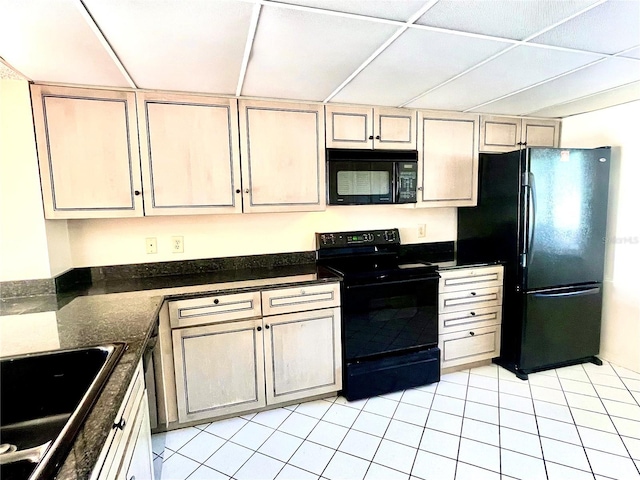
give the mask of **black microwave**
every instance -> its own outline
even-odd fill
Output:
[[[353,205],[386,204],[417,203],[417,151],[397,150],[380,150],[334,149],[329,148],[326,152],[327,166],[327,196],[329,205]]]

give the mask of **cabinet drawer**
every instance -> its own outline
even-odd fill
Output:
[[[502,306],[493,307],[465,310],[442,314],[439,315],[439,330],[440,334],[455,332],[468,329],[485,327],[501,323],[502,317]]]
[[[489,267],[483,267],[459,269],[439,272],[441,277],[440,282],[440,293],[450,292],[470,289],[483,288],[497,286],[502,286],[503,280],[503,266],[491,266]]]
[[[472,289],[448,293],[441,293],[439,296],[439,313],[442,314],[451,312],[455,312],[463,310],[469,310],[486,307],[492,307],[501,305],[502,301],[502,286],[498,287]]]
[[[310,285],[272,290],[267,290],[262,292],[262,310],[264,316],[286,313],[298,312],[302,311],[333,307],[340,305],[340,283],[328,283],[330,284]]]
[[[501,325],[496,325],[488,327],[471,329],[458,332],[440,335],[439,338],[439,347],[441,350],[442,368],[444,368],[493,358],[499,356],[500,352],[500,333]]]
[[[176,328],[229,321],[234,320],[257,317],[261,316],[260,291],[235,294],[227,294],[175,301],[169,302],[169,312],[171,323],[171,327]]]

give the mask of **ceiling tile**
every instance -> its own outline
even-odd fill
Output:
[[[336,88],[397,30],[396,26],[269,6],[263,6],[242,92],[243,95],[318,101],[324,100]]]
[[[193,0],[173,1],[111,0],[107,2],[96,0],[84,0],[89,10],[137,85],[142,88],[228,94],[235,94],[252,13],[253,4],[228,0]]]
[[[592,62],[602,57],[594,54],[579,53],[527,46],[521,46],[512,49],[478,68],[419,99],[408,106],[416,108],[424,108],[462,111],[574,69]]]
[[[522,40],[593,4],[597,0],[547,0],[525,1],[503,0],[480,1],[476,0],[440,0],[419,19],[416,23],[430,26],[513,39]]]
[[[621,54],[621,56],[629,58],[633,58],[640,59],[640,47],[629,50],[623,54]]]
[[[114,62],[80,13],[73,0],[30,0],[16,1],[2,0],[0,6],[0,56],[22,73],[32,80],[87,85],[104,85],[118,87],[130,86]]]
[[[475,38],[420,29],[412,28],[405,32],[340,92],[332,100],[336,102],[388,105],[399,105],[458,74],[477,63],[508,47],[509,43]]]
[[[546,108],[532,113],[531,116],[554,117],[564,117],[596,110],[633,101],[640,101],[640,81],[580,99],[562,104]]]
[[[616,57],[608,59],[591,66],[506,98],[486,105],[473,111],[494,114],[527,115],[534,111],[538,111],[544,108],[566,102],[629,83],[640,80],[640,61]]]
[[[422,7],[426,2],[426,0],[367,0],[355,1],[333,0],[277,0],[282,3],[306,6],[328,10],[362,15],[392,20],[402,21],[406,21]]]
[[[614,54],[640,44],[640,0],[610,0],[532,40],[533,42],[585,50],[602,53]]]

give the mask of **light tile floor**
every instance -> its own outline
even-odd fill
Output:
[[[640,479],[640,374],[606,363],[601,367],[585,364],[530,375],[528,382],[522,381],[506,370],[493,365],[443,375],[439,383],[356,402],[334,397],[159,434],[152,436],[156,478],[164,480],[204,479],[267,480],[376,480],[485,480],[520,479],[525,480]]]

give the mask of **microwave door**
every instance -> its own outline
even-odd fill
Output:
[[[393,169],[392,164],[386,162],[355,161],[337,161],[329,163],[329,204],[355,205],[387,203],[393,203],[393,193],[392,189],[393,175]]]

